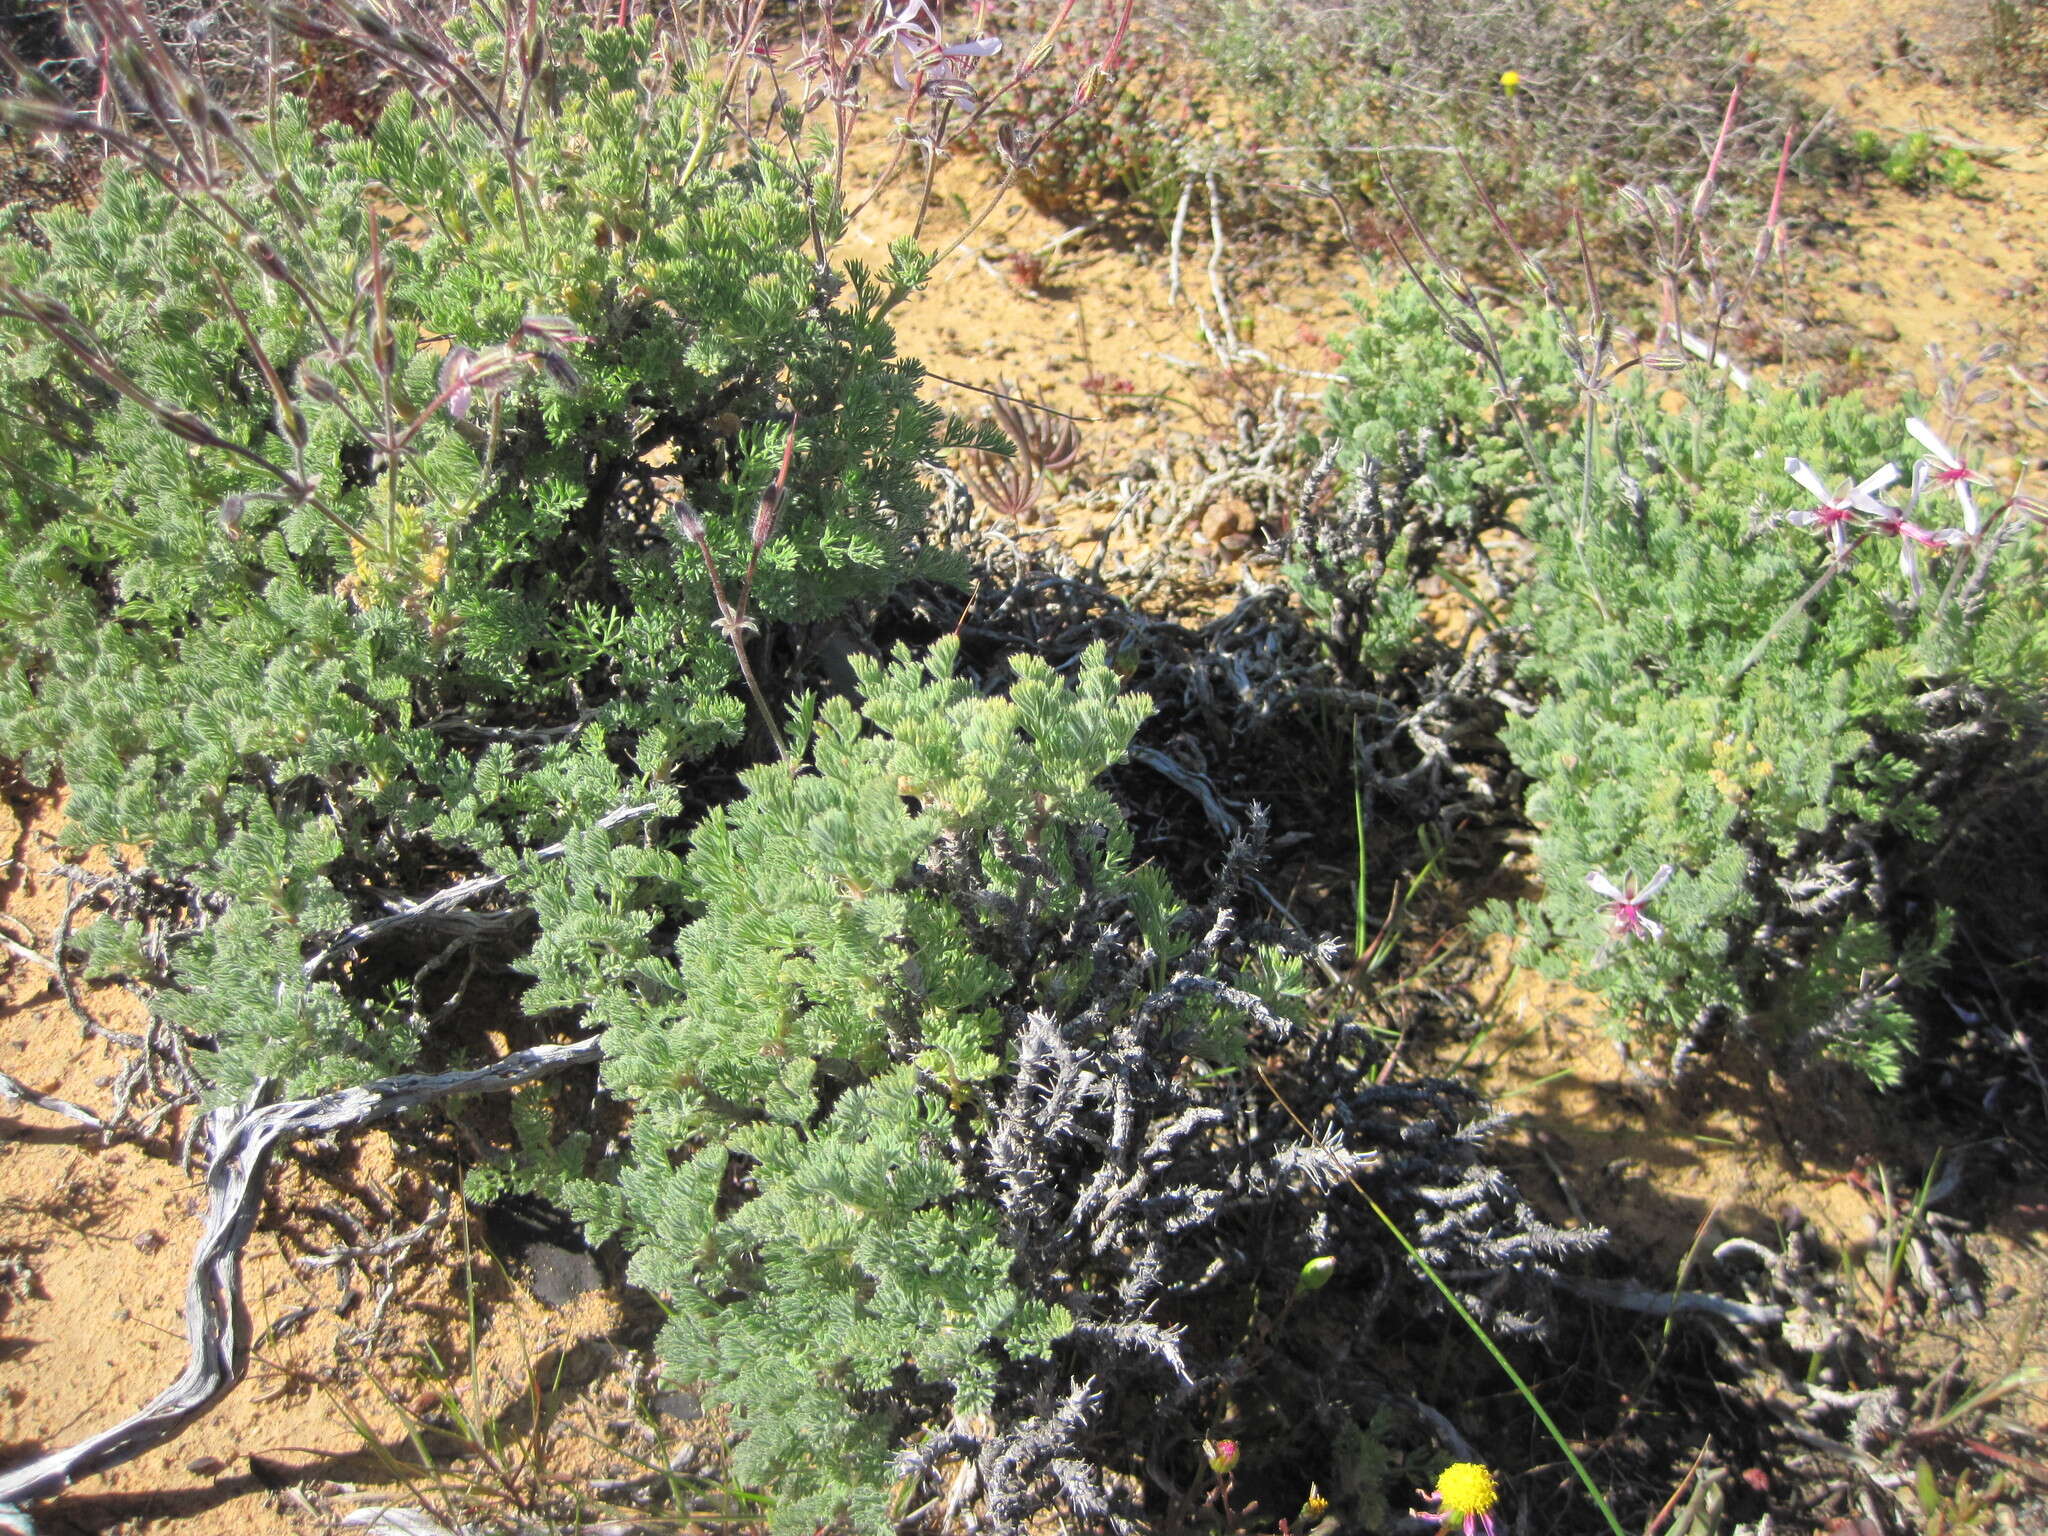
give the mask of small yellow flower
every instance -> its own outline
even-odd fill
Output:
[[[1521,82],[1521,77],[1518,71],[1511,69],[1502,73],[1499,77],[1499,82],[1505,95],[1512,97],[1517,90]]]
[[[1495,1536],[1496,1527],[1492,1512],[1498,1501],[1497,1485],[1489,1468],[1480,1463],[1459,1462],[1451,1465],[1439,1476],[1434,1492],[1422,1495],[1438,1507],[1433,1511],[1421,1513],[1419,1517],[1435,1521],[1445,1532],[1460,1527],[1464,1536]]]

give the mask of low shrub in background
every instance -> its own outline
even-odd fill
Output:
[[[1543,895],[1487,919],[1523,931],[1529,961],[1605,995],[1619,1025],[1684,1050],[1710,1045],[1732,1025],[1780,1049],[1849,1061],[1880,1083],[1895,1081],[1912,1049],[1911,996],[1945,946],[1949,929],[1925,879],[1941,847],[1968,825],[1981,776],[2037,715],[2047,646],[2038,545],[1991,487],[1966,515],[1964,472],[1922,423],[1909,434],[1907,411],[1758,384],[1745,394],[1706,374],[1680,392],[1638,374],[1569,419],[1556,409],[1573,376],[1549,315],[1520,324],[1491,317],[1513,398],[1487,402],[1485,351],[1418,329],[1412,298],[1367,316],[1330,409],[1356,440],[1393,431],[1427,466],[1426,482],[1481,508],[1512,494],[1535,563],[1514,611],[1526,630],[1519,675],[1538,689],[1535,712],[1509,723],[1504,740],[1528,776]]]
[[[1215,133],[1204,87],[1211,83],[1199,61],[1172,46],[1149,15],[1139,16],[1117,44],[1117,72],[1076,106],[1075,98],[1118,30],[1116,17],[1098,12],[1080,14],[1051,40],[1043,65],[996,102],[985,122],[962,135],[960,148],[1001,158],[1002,146],[1013,149],[1015,188],[1034,208],[1075,221],[1112,208],[1127,207],[1162,232],[1170,224],[1191,164],[1209,152]],[[991,13],[991,21],[1019,44],[1043,32],[1060,6],[1020,0]]]
[[[1568,240],[1577,208],[1601,237],[1622,232],[1603,221],[1607,186],[1673,180],[1703,159],[1738,82],[1749,97],[1723,157],[1729,166],[1774,159],[1794,104],[1748,70],[1748,44],[1734,9],[1719,3],[1679,10],[1639,0],[1608,0],[1589,8],[1520,0],[1511,3],[1358,5],[1297,1],[1182,0],[1146,10],[1122,48],[1119,81],[1070,109],[1089,52],[1056,53],[1026,91],[998,100],[991,117],[1031,152],[1017,184],[1037,206],[1070,218],[1124,201],[1164,234],[1190,196],[1197,230],[1206,227],[1206,198],[1216,195],[1227,227],[1297,230],[1336,196],[1359,235],[1379,250],[1409,237],[1402,201],[1434,242],[1462,258],[1494,246],[1490,199],[1522,242],[1538,249]],[[1057,6],[1042,0],[1013,0],[990,13],[1000,30],[1028,37]]]

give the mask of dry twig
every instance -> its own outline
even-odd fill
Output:
[[[214,1110],[207,1118],[213,1152],[207,1175],[209,1203],[205,1226],[194,1252],[187,1288],[188,1364],[177,1379],[135,1414],[90,1438],[0,1474],[0,1521],[31,1529],[21,1506],[54,1496],[76,1480],[127,1462],[176,1436],[220,1401],[241,1380],[249,1354],[249,1327],[240,1287],[240,1259],[260,1210],[263,1172],[279,1143],[359,1127],[455,1095],[505,1091],[601,1058],[601,1041],[593,1039],[529,1048],[480,1069],[432,1074],[405,1074],[314,1098]]]

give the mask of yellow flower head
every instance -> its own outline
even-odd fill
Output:
[[[1511,69],[1502,73],[1499,77],[1499,82],[1505,95],[1510,96],[1514,95],[1521,82],[1521,77],[1518,71]]]
[[[1425,1495],[1437,1508],[1422,1517],[1432,1519],[1446,1532],[1458,1527],[1465,1536],[1495,1536],[1496,1527],[1492,1512],[1498,1501],[1497,1485],[1489,1468],[1481,1463],[1460,1462],[1450,1465],[1440,1476],[1433,1492]]]

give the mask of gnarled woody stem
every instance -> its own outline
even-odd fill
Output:
[[[505,1091],[602,1057],[600,1040],[531,1047],[479,1069],[431,1074],[405,1074],[321,1096],[263,1106],[214,1110],[208,1118],[212,1155],[207,1174],[209,1201],[205,1226],[194,1252],[187,1288],[186,1314],[191,1356],[177,1380],[131,1417],[77,1444],[0,1474],[0,1527],[28,1525],[18,1506],[54,1496],[76,1480],[126,1462],[175,1437],[227,1395],[245,1371],[250,1338],[240,1288],[240,1258],[260,1210],[263,1174],[277,1145],[296,1138],[356,1128],[453,1095]]]

